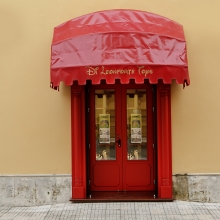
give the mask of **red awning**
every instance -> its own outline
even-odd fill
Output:
[[[179,84],[188,85],[190,83],[188,71],[186,45],[183,29],[181,25],[167,18],[154,14],[146,12],[133,10],[110,10],[91,13],[66,22],[54,28],[54,33],[51,51],[51,88],[57,88],[62,80],[67,85],[72,85],[74,81],[78,81],[78,84],[85,85],[87,80],[91,80],[93,84],[99,84],[103,78],[107,83],[113,84],[117,78],[123,83],[129,83],[130,79],[134,79],[136,83],[143,83],[144,79],[148,79],[150,83],[157,83],[158,79],[162,79],[164,83],[170,83],[174,78]]]

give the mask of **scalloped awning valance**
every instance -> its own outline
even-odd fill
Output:
[[[151,83],[157,83],[160,78],[165,83],[170,83],[174,78],[178,84],[189,85],[190,81],[188,71],[186,44],[182,25],[179,24],[167,18],[154,14],[146,12],[134,10],[119,10],[110,10],[97,12],[81,16],[66,22],[54,28],[54,32],[51,50],[51,66],[50,70],[51,82],[51,87],[56,89],[62,80],[67,85],[72,85],[75,80],[81,85],[85,85],[87,80],[91,80],[93,84],[98,84],[104,79],[109,84],[114,84],[116,79],[120,80],[122,84],[129,83],[130,79],[134,79],[136,83],[143,83],[146,78]]]

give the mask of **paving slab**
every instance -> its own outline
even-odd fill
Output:
[[[53,220],[60,219],[67,220],[69,219],[80,220],[147,220],[205,220],[220,219],[220,203],[205,203],[181,201],[176,201],[172,202],[157,202],[159,203],[151,202],[142,202],[102,203],[70,203],[72,202],[51,205],[47,205],[22,207],[0,207],[0,220]]]

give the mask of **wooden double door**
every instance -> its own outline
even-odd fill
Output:
[[[89,144],[90,148],[89,153],[89,167],[90,191],[151,191],[155,189],[154,181],[155,177],[155,167],[153,141],[153,111],[152,86],[149,84],[128,84],[124,85],[120,84],[109,85],[105,84],[101,84],[96,86],[92,85],[89,90]]]

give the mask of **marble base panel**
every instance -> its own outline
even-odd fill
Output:
[[[66,175],[0,175],[0,206],[34,206],[52,204],[69,202],[71,198],[72,194],[72,182],[71,173]],[[200,202],[220,202],[220,174],[174,174],[173,177],[173,196],[176,200],[180,200]]]
[[[183,200],[199,202],[220,202],[220,174],[177,174],[173,176],[173,194],[175,199],[179,200]]]
[[[34,176],[30,175],[6,176],[1,175],[0,178],[0,206],[32,206],[52,204],[68,202],[70,200],[72,193],[72,182],[71,175],[42,175]]]

